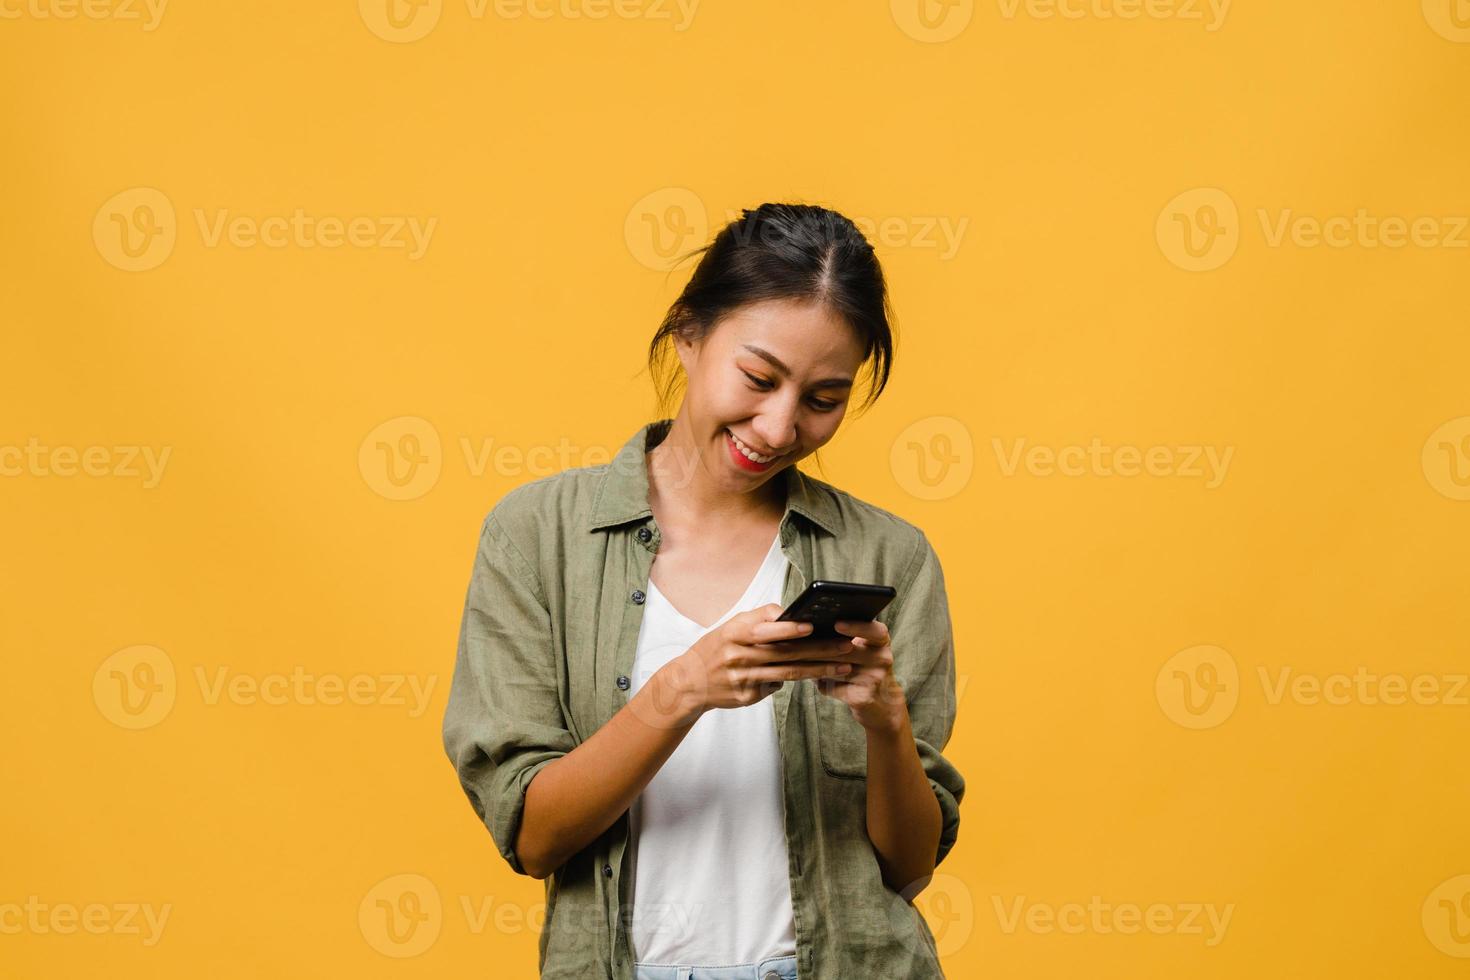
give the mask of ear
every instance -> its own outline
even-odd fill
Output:
[[[681,331],[676,331],[673,335],[674,346],[686,374],[691,375],[693,367],[697,364],[701,342],[691,340]]]

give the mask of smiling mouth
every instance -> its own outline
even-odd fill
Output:
[[[756,467],[765,468],[783,457],[786,453],[776,454],[761,454],[742,442],[732,431],[726,428],[725,432],[733,449],[742,459]]]

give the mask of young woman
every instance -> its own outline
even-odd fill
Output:
[[[657,376],[671,347],[688,383],[676,415],[640,427],[609,464],[574,468],[506,493],[484,521],[468,593],[442,737],[466,795],[512,870],[546,880],[546,919],[539,938],[539,974],[554,980],[816,980],[942,977],[931,931],[910,902],[956,842],[964,780],[942,753],[955,718],[953,638],[941,565],[925,534],[910,523],[799,471],[796,464],[834,438],[863,365],[870,365],[869,405],[886,385],[893,351],[884,275],[870,245],[847,217],[816,206],[765,204],[730,223],[717,234],[652,341],[648,360]],[[844,640],[810,638],[810,627],[775,621],[784,607],[817,578],[893,585],[898,595],[875,621],[838,624]]]

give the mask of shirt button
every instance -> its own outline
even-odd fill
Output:
[[[621,690],[628,690],[630,686],[630,679],[625,675],[619,675],[616,680],[617,687]]]
[[[611,878],[613,875],[613,868],[609,865],[604,865],[603,869],[603,873],[605,877]]]
[[[651,539],[652,535],[651,531],[645,527],[640,527],[636,532],[639,540],[643,542],[647,542]]]
[[[636,604],[643,604],[646,598],[645,593],[641,590],[635,589],[631,594],[631,599]]]

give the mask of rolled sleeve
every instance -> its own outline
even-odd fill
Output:
[[[528,875],[515,850],[528,785],[541,768],[572,750],[575,744],[562,712],[550,614],[536,572],[512,542],[492,511],[484,522],[464,608],[455,667],[443,723],[443,744],[473,809],[488,830],[501,855],[517,874]]]
[[[895,651],[894,674],[904,689],[917,750],[942,813],[942,827],[935,867],[944,860],[957,841],[965,782],[957,768],[941,753],[952,735],[957,708],[953,635],[943,571],[938,557],[923,531],[917,531],[916,546],[889,625]]]

